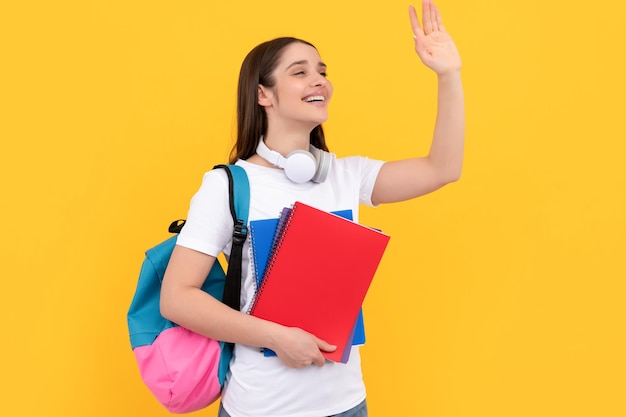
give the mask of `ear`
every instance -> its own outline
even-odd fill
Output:
[[[258,104],[264,107],[270,107],[272,104],[273,92],[268,88],[260,84],[258,86]]]

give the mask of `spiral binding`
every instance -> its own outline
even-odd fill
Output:
[[[251,234],[250,232],[251,243],[249,247],[249,259],[252,259],[254,272],[255,276],[252,278],[254,278],[255,288],[256,286],[257,278],[259,274],[259,272],[257,260],[254,256],[254,251],[253,249],[255,245],[255,238],[254,227],[253,223],[250,223]]]
[[[270,254],[263,278],[260,285],[257,289],[255,298],[250,308],[250,312],[254,312],[259,299],[263,291],[268,278],[275,262],[275,259],[280,249],[284,235],[289,227],[290,222],[296,207],[286,207],[282,210],[273,239]]]

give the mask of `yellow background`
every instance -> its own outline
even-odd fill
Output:
[[[435,116],[436,80],[414,54],[405,1],[178,1],[62,1],[3,2],[0,8],[0,94],[2,263],[1,410],[2,416],[167,416],[142,384],[129,346],[125,318],[145,249],[165,238],[168,221],[184,216],[204,171],[226,159],[233,140],[236,80],[241,59],[257,43],[281,35],[296,35],[317,44],[336,88],[327,129],[331,150],[341,156],[357,153],[387,160],[426,153]],[[371,416],[487,417],[548,416],[626,416],[625,309],[625,155],[624,6],[618,2],[549,1],[528,2],[440,0],[444,21],[463,55],[467,113],[467,154],[463,180],[431,195],[409,202],[363,211],[362,222],[385,229],[393,238],[364,306],[369,341],[362,350]],[[197,415],[215,416],[215,406]]]

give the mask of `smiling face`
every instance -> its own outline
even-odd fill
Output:
[[[314,47],[300,42],[294,42],[285,47],[282,52],[279,62],[272,74],[274,82],[273,88],[259,85],[259,104],[265,108],[269,124],[279,124],[291,126],[303,126],[310,130],[328,119],[328,104],[333,92],[332,84],[326,79],[326,65],[322,62],[318,52]]]

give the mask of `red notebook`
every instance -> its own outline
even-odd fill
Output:
[[[282,234],[271,256],[263,279],[250,312],[254,316],[288,326],[301,328],[338,347],[337,351],[323,354],[329,360],[340,362],[345,349],[350,347],[350,336],[364,299],[389,240],[389,236],[336,215],[296,202],[293,207]]]

